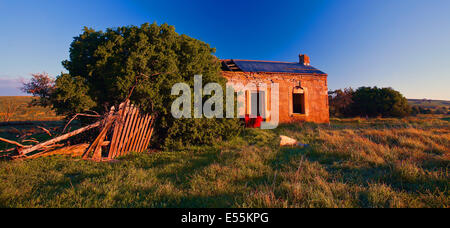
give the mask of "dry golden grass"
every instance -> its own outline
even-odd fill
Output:
[[[42,107],[38,106],[31,106],[29,105],[33,98],[29,96],[0,96],[0,122],[25,121],[55,121],[62,120],[65,116],[58,116],[54,111],[49,108]]]
[[[450,125],[448,121],[432,118],[382,119],[358,119],[334,120],[330,125],[302,124],[288,124],[271,131],[256,129],[247,129],[235,139],[212,146],[189,147],[179,151],[166,151],[155,154],[131,155],[116,163],[96,163],[59,157],[45,158],[24,162],[0,162],[0,207],[246,207],[450,207],[449,183],[450,145]],[[303,148],[279,148],[279,135],[288,135],[310,146]]]
[[[358,206],[383,207],[418,207],[449,206],[449,187],[450,177],[449,173],[450,155],[450,126],[448,122],[440,119],[421,119],[417,118],[395,119],[373,119],[369,120],[357,118],[344,120],[334,119],[332,124],[328,126],[302,125],[294,126],[286,126],[280,130],[284,134],[291,135],[298,139],[311,144],[311,148],[305,150],[302,157],[322,168],[323,177],[316,176],[313,182],[323,186],[320,194],[332,194],[327,198],[336,199],[336,195],[340,195],[345,198],[352,198],[351,192],[364,198],[365,203],[359,201]],[[320,206],[348,206],[332,200]]]

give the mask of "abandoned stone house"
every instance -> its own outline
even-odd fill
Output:
[[[259,118],[267,120],[270,118],[271,106],[270,85],[273,83],[279,83],[279,123],[302,122],[329,123],[329,117],[328,91],[327,78],[327,74],[311,66],[309,57],[306,55],[299,55],[299,62],[286,62],[266,61],[244,60],[222,60],[222,74],[227,79],[230,84],[241,84],[245,86],[250,83],[257,86],[256,88],[245,91],[245,101],[241,101],[244,105],[242,112],[245,112],[245,117],[255,118]],[[257,105],[250,105],[256,103]]]

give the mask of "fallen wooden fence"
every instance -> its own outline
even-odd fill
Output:
[[[92,159],[97,160],[104,158],[111,159],[126,155],[131,152],[143,152],[148,148],[153,131],[154,120],[151,115],[142,113],[138,108],[126,101],[119,106],[119,110],[115,112],[112,110],[105,123],[105,125],[99,135],[91,145],[82,158],[87,158],[91,157]],[[107,153],[102,153],[104,147],[107,147]],[[107,134],[111,128],[112,130],[112,134]]]
[[[57,154],[61,154],[81,156],[85,159],[91,159],[99,161],[104,160],[111,160],[121,156],[127,155],[131,152],[137,152],[141,153],[148,149],[153,132],[155,119],[149,114],[142,113],[139,108],[133,105],[129,100],[119,105],[118,110],[113,107],[107,117],[102,120],[90,125],[68,133],[47,141],[33,146],[24,146],[14,141],[0,138],[0,140],[17,146],[18,155],[13,158],[22,159],[33,158]],[[50,151],[49,149],[56,145],[57,142],[63,141],[87,131],[101,126],[100,134],[92,143],[69,146]]]

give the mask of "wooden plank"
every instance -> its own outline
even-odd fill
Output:
[[[92,158],[95,160],[100,160],[102,157],[102,146],[104,141],[105,141],[107,133],[112,126],[113,122],[114,121],[109,121],[100,134],[99,134],[97,143],[94,146],[94,142],[92,148],[94,148],[94,153]]]
[[[129,123],[125,133],[125,136],[122,142],[121,141],[120,150],[118,156],[121,156],[125,154],[126,153],[125,151],[129,142],[130,136],[131,131],[132,133],[132,128],[134,127],[139,111],[136,107],[133,106],[133,110],[132,114],[129,117]]]
[[[130,133],[125,145],[124,150],[124,155],[126,155],[130,152],[130,148],[135,137],[136,129],[139,125],[139,124],[141,117],[140,113],[138,112],[135,117],[135,120],[132,126],[131,125]]]
[[[126,119],[126,123],[122,133],[122,136],[119,142],[118,146],[118,150],[116,152],[116,156],[114,157],[120,156],[122,155],[125,144],[126,141],[129,133],[129,129],[132,127],[129,125],[132,125],[133,119],[135,115],[137,110],[136,109],[132,104],[130,107],[129,115],[127,115]]]
[[[116,117],[114,124],[113,134],[111,138],[111,144],[108,153],[108,158],[111,159],[112,157],[113,152],[114,148],[116,145],[116,140],[118,136],[119,132],[118,133],[119,126],[122,122],[121,121],[123,117],[122,115],[123,113],[125,103],[121,103],[119,106],[119,110]]]
[[[85,159],[89,157],[90,154],[94,149],[98,143],[98,142],[100,139],[100,135],[103,133],[104,129],[103,129],[99,136],[98,136],[90,146],[88,150],[83,154],[83,158]]]
[[[113,159],[116,151],[118,142],[120,138],[120,136],[123,131],[124,121],[127,113],[128,107],[128,102],[130,101],[125,101],[124,103],[120,104],[119,109],[118,118],[116,121],[114,129],[113,136],[111,140],[111,145],[108,153],[108,157],[109,159]]]
[[[154,127],[152,124],[151,130],[149,134],[148,139],[146,146],[146,150],[149,146],[149,144],[152,137],[152,135],[154,131]]]
[[[149,144],[153,133],[155,121],[155,117],[154,119],[152,115],[151,117],[151,121],[149,126],[149,130],[147,132],[146,140],[144,144],[144,148],[143,150],[149,149],[148,148]]]
[[[144,146],[145,137],[147,136],[148,124],[149,126],[151,118],[149,114],[146,115],[146,120],[144,124],[144,128],[142,129],[142,133],[140,138],[138,139],[140,139],[138,148],[136,150],[140,153],[142,153],[143,150],[142,149]]]
[[[31,159],[56,155],[69,155],[72,157],[78,157],[83,155],[90,145],[87,143],[83,144],[79,144],[65,147],[61,148],[51,151],[47,151],[35,154],[24,158],[25,159]]]
[[[117,140],[116,145],[115,152],[114,150],[113,158],[115,158],[120,155],[120,151],[123,145],[123,141],[125,140],[127,128],[128,128],[130,123],[131,117],[133,114],[134,110],[131,104],[128,104],[128,105],[124,118],[123,125],[120,130],[119,128],[120,135]]]
[[[150,122],[147,130],[145,134],[145,137],[142,150],[143,150],[143,151],[147,149],[147,146],[145,145],[149,144],[147,142],[149,141],[149,137],[152,126],[153,121],[153,117],[151,115],[150,118]]]
[[[145,115],[144,121],[142,125],[141,129],[139,133],[136,145],[134,149],[134,151],[138,152],[138,153],[142,152],[140,150],[143,139],[145,134],[145,130],[148,123],[148,115]]]
[[[144,143],[146,139],[148,128],[151,119],[150,115],[147,114],[146,116],[146,120],[144,124],[144,128],[143,129],[141,137],[140,135],[140,140],[138,144],[137,152],[142,153],[144,149],[143,148]]]
[[[145,125],[144,126],[146,119],[146,115],[142,115],[142,120],[136,133],[135,140],[131,148],[130,147],[130,151],[139,152],[136,149],[138,144],[140,140],[140,137],[142,133],[142,130]]]
[[[144,151],[147,149],[148,149],[148,145],[147,141],[150,141],[151,136],[149,131],[153,128],[154,123],[154,119],[153,116],[149,115],[149,122],[147,127],[145,136],[141,151],[143,152]]]
[[[45,142],[26,149],[25,149],[22,151],[21,152],[22,155],[25,155],[32,152],[49,145],[51,145],[57,142],[59,142],[67,139],[71,137],[79,134],[89,130],[100,126],[101,125],[101,121],[99,121],[95,123],[79,129],[68,133]]]
[[[110,111],[109,115],[107,116],[106,121],[105,127],[104,127],[99,135],[99,140],[96,145],[94,150],[93,159],[98,160],[100,160],[102,157],[102,147],[107,136],[107,134],[109,130],[113,125],[115,121],[114,115],[115,111],[115,107],[113,106]]]
[[[146,131],[148,124],[149,120],[149,116],[147,113],[145,116],[145,119],[142,126],[142,129],[138,138],[138,141],[135,150],[135,151],[139,153],[143,152],[141,150],[143,142],[145,139]]]
[[[143,124],[145,120],[145,115],[141,115],[140,121],[137,126],[135,131],[135,136],[133,138],[132,143],[129,150],[131,152],[138,152],[136,151],[135,150],[136,146],[139,140],[139,135],[142,129]]]
[[[138,121],[137,121],[133,130],[132,138],[131,139],[129,145],[128,143],[127,152],[132,152],[132,150],[134,147],[137,140],[137,136],[141,127],[142,123],[144,119],[145,118],[141,115],[139,115]]]
[[[93,157],[95,159],[101,159],[101,145],[102,145],[107,133],[113,122],[113,116],[115,108],[113,107],[112,107],[109,114],[106,119],[106,123],[99,135],[94,141],[91,145],[90,147],[83,156],[84,160],[85,159],[89,157],[91,152],[94,152]]]

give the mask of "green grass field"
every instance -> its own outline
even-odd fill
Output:
[[[450,122],[435,118],[409,118],[405,119],[348,119],[344,120],[334,119],[330,125],[302,124],[285,125],[271,131],[248,129],[234,139],[214,146],[189,147],[181,151],[162,151],[157,153],[131,155],[113,163],[100,163],[62,157],[43,158],[20,162],[0,161],[0,207],[227,207],[248,208],[263,207],[450,207],[450,177],[449,173],[450,157]],[[280,134],[293,137],[310,146],[304,148],[278,148]]]

